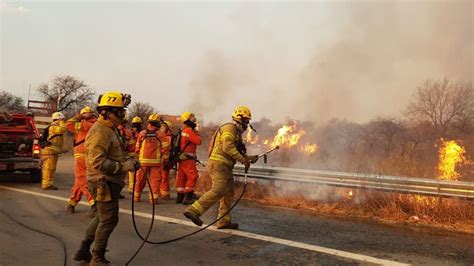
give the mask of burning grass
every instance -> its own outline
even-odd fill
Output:
[[[386,223],[422,225],[470,233],[474,233],[474,202],[460,199],[410,195],[404,194],[351,189],[320,186],[298,186],[288,183],[257,182],[248,185],[244,199],[254,201],[264,205],[308,210],[314,212],[347,217],[355,217],[380,221]],[[208,174],[203,174],[198,182],[197,190],[201,192],[207,191],[212,186]],[[236,191],[236,196],[241,194],[241,184]]]

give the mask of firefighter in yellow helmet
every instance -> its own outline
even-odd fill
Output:
[[[141,131],[138,137],[135,150],[139,157],[140,164],[142,165],[141,169],[138,171],[135,185],[134,202],[140,202],[141,194],[146,184],[146,179],[148,178],[151,186],[149,194],[149,202],[152,204],[157,204],[160,193],[162,158],[164,144],[162,138],[166,135],[160,131],[160,129],[162,120],[158,114],[151,114],[148,119],[148,123],[146,129]]]
[[[142,131],[142,119],[138,116],[134,116],[131,122],[131,132],[133,140],[134,145],[133,149],[133,156],[131,157],[135,158],[137,155],[134,150],[135,150],[136,141],[137,141],[139,133]],[[130,172],[129,175],[128,187],[128,191],[131,195],[133,190],[134,185],[133,182],[134,176],[134,172]],[[132,153],[129,152],[129,154],[132,154]]]
[[[59,155],[62,151],[64,139],[63,135],[66,131],[65,122],[65,116],[60,112],[56,112],[52,114],[52,118],[53,122],[45,129],[45,133],[47,136],[42,153],[43,164],[42,167],[42,190],[55,190],[59,189],[54,185],[54,178]]]
[[[191,205],[199,197],[193,192],[196,185],[199,174],[196,166],[197,154],[197,146],[202,144],[201,137],[197,129],[197,120],[195,115],[190,112],[184,112],[181,116],[181,120],[183,123],[181,130],[180,136],[180,152],[178,166],[178,171],[176,181],[177,194],[176,203],[182,203],[185,205]]]
[[[73,259],[79,261],[90,261],[90,265],[108,265],[110,262],[104,258],[109,237],[116,226],[119,218],[119,196],[124,184],[124,179],[128,172],[136,170],[139,166],[137,161],[128,156],[125,145],[120,136],[117,128],[122,122],[125,117],[125,109],[130,103],[131,99],[130,95],[119,93],[121,92],[107,92],[99,96],[97,111],[99,114],[99,118],[90,129],[86,137],[85,144],[85,151],[87,174],[89,189],[92,193],[96,202],[98,212],[96,216],[89,224],[85,236],[78,251],[74,254]],[[94,241],[94,248],[91,255],[90,246]]]
[[[86,106],[75,116],[66,121],[66,127],[70,132],[74,134],[74,156],[75,166],[74,164],[75,178],[74,185],[71,190],[71,195],[69,199],[66,211],[71,214],[75,212],[75,207],[83,195],[85,196],[91,208],[88,216],[92,218],[96,215],[97,209],[92,195],[88,189],[88,184],[86,174],[85,145],[84,143],[88,132],[93,125],[97,120],[91,107]]]
[[[232,122],[221,125],[214,134],[209,147],[209,153],[208,171],[212,181],[212,188],[202,196],[183,212],[184,216],[193,221],[196,225],[201,226],[203,222],[199,217],[205,213],[211,206],[220,201],[218,218],[225,216],[217,222],[217,229],[238,229],[238,223],[232,223],[230,215],[226,214],[231,206],[234,194],[234,183],[232,171],[237,160],[245,165],[246,172],[251,164],[257,162],[259,156],[247,156],[245,146],[242,140],[242,133],[248,128],[251,118],[251,113],[249,107],[241,106],[235,109],[232,116]]]

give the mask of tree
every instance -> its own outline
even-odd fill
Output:
[[[0,91],[0,107],[5,111],[11,111],[24,112],[26,108],[25,109],[24,100],[20,97],[16,96],[11,93],[4,91]]]
[[[444,80],[427,80],[418,88],[413,101],[407,106],[407,114],[412,117],[421,121],[429,121],[438,131],[441,135],[445,135],[449,129],[456,127],[463,131],[469,130],[472,126],[474,121],[474,91],[472,87],[472,83],[453,82],[445,78]]]
[[[143,120],[141,121],[146,121],[146,120],[150,114],[154,113],[158,113],[158,111],[152,106],[149,103],[140,101],[132,101],[132,105],[130,107],[128,111],[129,117],[131,119],[136,116],[138,116]]]
[[[81,108],[86,105],[92,105],[95,94],[95,91],[91,88],[83,81],[73,76],[66,75],[64,76],[56,76],[50,81],[39,86],[37,90],[42,97],[46,100],[56,104],[56,111],[71,115],[78,111]]]

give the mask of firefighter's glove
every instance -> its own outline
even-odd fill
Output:
[[[251,162],[249,163],[253,164],[257,162],[259,158],[258,155],[254,155],[252,156],[248,156],[247,159]]]
[[[122,172],[129,172],[134,171],[139,169],[140,165],[138,161],[130,158],[123,162],[122,163]]]
[[[113,175],[117,174],[120,171],[121,167],[120,163],[114,160],[109,159],[105,159],[102,165],[101,170],[102,171],[106,174],[109,175]]]

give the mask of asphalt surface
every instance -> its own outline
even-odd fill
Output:
[[[361,265],[402,263],[416,265],[474,265],[474,236],[438,230],[414,230],[410,228],[383,225],[365,221],[358,221],[324,216],[302,210],[266,207],[247,201],[237,206],[233,212],[233,220],[241,225],[238,232],[206,230],[196,235],[180,241],[160,246],[146,245],[131,265],[281,265]],[[78,205],[76,214],[70,215],[65,214],[66,201],[74,180],[72,159],[68,156],[63,156],[59,163],[56,184],[61,189],[57,191],[42,191],[39,184],[29,184],[27,176],[19,174],[11,175],[0,175],[0,265],[63,265],[64,257],[63,243],[66,251],[67,265],[87,265],[72,261],[71,256],[77,248],[90,219],[85,216],[88,206]],[[111,236],[106,257],[115,265],[124,265],[141,243],[133,230],[131,216],[130,196],[127,194],[121,205],[120,223]],[[170,201],[161,201],[157,208],[157,219],[150,239],[156,241],[174,238],[198,229],[181,216],[184,206]],[[147,215],[151,213],[151,206],[144,201],[136,205],[138,225],[144,235],[150,220]],[[215,208],[203,217],[205,223],[211,222],[217,213]]]

